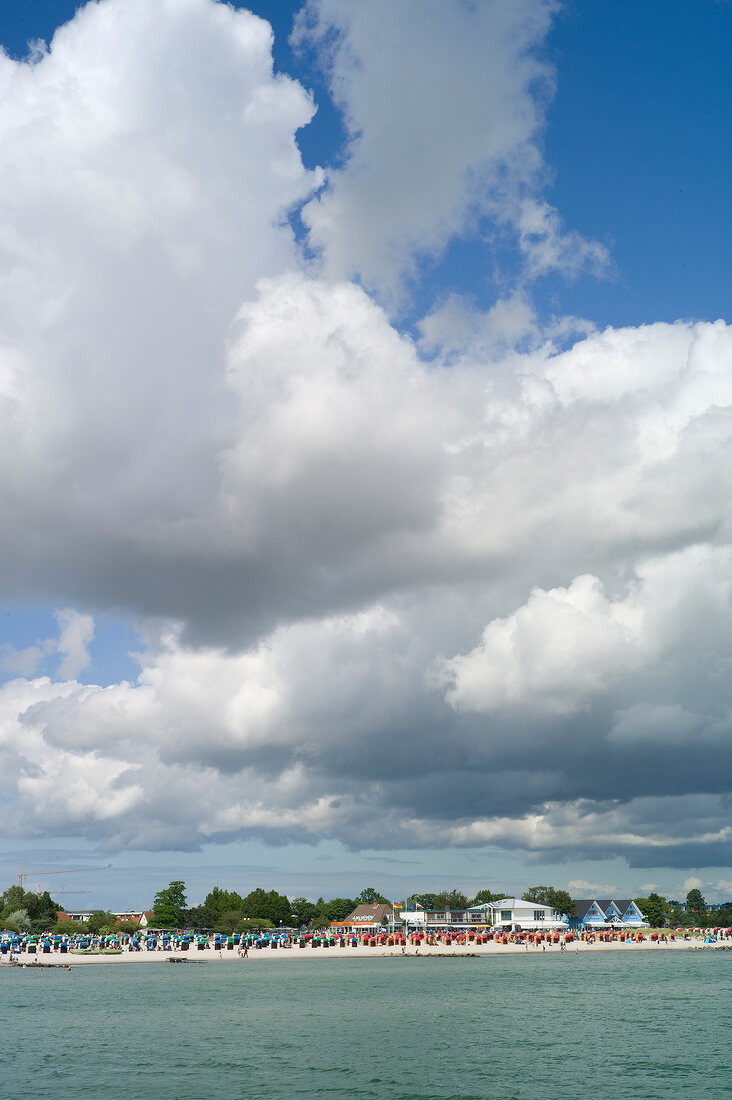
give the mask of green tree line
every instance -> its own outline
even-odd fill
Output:
[[[709,928],[719,926],[732,927],[732,903],[722,908],[707,912],[705,899],[697,887],[687,893],[684,907],[679,900],[669,900],[653,891],[648,896],[634,899],[636,904],[652,927],[658,928],[671,927],[694,927]]]
[[[155,895],[153,923],[157,927],[186,928],[227,932],[262,929],[286,926],[319,928],[345,919],[358,904],[420,905],[426,909],[461,909],[498,900],[507,895],[505,891],[480,890],[471,898],[456,889],[411,894],[407,897],[387,898],[372,887],[365,888],[356,898],[341,897],[311,901],[303,897],[288,898],[274,890],[255,889],[244,895],[215,886],[200,906],[188,907],[184,881],[176,880]],[[113,914],[99,910],[91,914],[88,922],[57,922],[56,915],[63,907],[46,892],[37,894],[13,884],[0,897],[0,928],[34,933],[87,931],[92,933],[131,932],[139,927],[133,922],[120,924]],[[652,928],[732,926],[732,905],[707,913],[705,899],[697,888],[687,894],[685,907],[656,893],[633,899]],[[523,894],[523,900],[550,905],[561,913],[573,915],[575,903],[567,892],[546,886],[533,886]]]
[[[365,888],[355,898],[338,897],[327,900],[320,896],[315,902],[302,897],[289,898],[277,892],[257,888],[245,896],[216,886],[208,894],[200,906],[186,907],[185,883],[176,881],[155,895],[154,924],[158,927],[184,927],[225,932],[242,931],[248,929],[286,926],[319,928],[345,919],[358,904],[420,905],[426,909],[443,909],[460,910],[471,906],[499,900],[507,894],[483,889],[471,898],[455,889],[432,893],[413,894],[406,897],[389,899],[372,887]],[[534,886],[524,896],[525,900],[551,905],[560,912],[572,913],[575,901],[566,892],[545,886]]]
[[[40,934],[50,932],[55,933],[90,932],[96,934],[136,930],[139,926],[133,922],[119,922],[113,914],[99,910],[91,913],[87,922],[57,920],[57,913],[63,911],[63,906],[51,897],[47,891],[39,894],[24,890],[21,886],[14,885],[7,888],[0,897],[0,930],[5,930]]]
[[[50,930],[55,926],[57,913],[62,907],[52,899],[47,891],[39,895],[25,890],[20,885],[14,885],[7,888],[1,896],[2,906],[0,910],[0,928],[11,930],[38,933]]]

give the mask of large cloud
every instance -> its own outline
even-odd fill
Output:
[[[4,597],[47,596],[59,609],[60,636],[1,657],[21,677],[0,688],[0,793],[6,834],[76,833],[114,847],[183,847],[254,834],[275,842],[335,836],[354,845],[495,844],[544,856],[625,854],[634,865],[729,863],[731,546],[732,332],[723,322],[660,324],[585,334],[566,351],[567,325],[544,329],[525,298],[506,299],[482,318],[449,301],[422,324],[435,356],[428,364],[363,288],[304,264],[287,223],[288,210],[310,198],[319,178],[302,170],[294,137],[314,108],[301,87],[272,73],[270,30],[260,19],[207,0],[109,0],[82,10],[33,67],[0,58],[3,99],[0,198],[3,208],[0,374],[2,552]],[[406,248],[386,263],[392,229],[353,182],[359,156],[375,167],[389,156],[389,143],[371,150],[367,117],[361,142],[320,203],[346,202],[374,227],[373,251],[349,237],[342,246],[360,269],[401,271],[413,248],[436,247],[464,224],[468,137],[457,135],[453,175],[417,209]],[[546,28],[546,6],[518,7],[524,35],[504,57],[513,9],[500,5],[460,9],[452,31],[465,45],[472,20],[500,20],[496,56],[524,60],[503,91],[516,108],[496,124],[497,144],[479,152],[489,162],[505,146],[532,163],[536,118],[531,108],[529,47]],[[111,608],[134,618],[145,641],[138,680],[103,687],[77,682],[93,642],[93,612]],[[368,62],[369,8],[324,2],[308,9],[311,20],[336,19]],[[368,65],[351,81],[339,51],[333,62],[348,103],[369,99]],[[440,37],[448,7],[436,5],[418,33]],[[64,658],[55,680],[31,672],[49,652]],[[452,118],[432,115],[435,141],[448,136]],[[410,101],[397,97],[405,127],[412,117]]]
[[[135,603],[134,592],[166,585],[155,574],[162,530],[177,526],[182,544],[205,544],[207,523],[217,499],[219,449],[228,436],[228,401],[223,384],[226,330],[239,304],[263,275],[284,270],[298,261],[286,213],[311,192],[318,176],[303,170],[294,135],[315,110],[301,86],[272,72],[270,27],[252,14],[205,0],[112,0],[89,5],[55,35],[50,52],[30,66],[0,56],[0,139],[4,152],[0,166],[0,395],[0,457],[2,468],[4,595],[38,594],[37,571],[47,574],[48,588],[75,587],[79,569],[87,575],[82,587],[99,601]],[[140,578],[151,563],[150,586]]]
[[[417,256],[439,256],[452,238],[487,214],[501,227],[510,225],[526,258],[527,275],[534,276],[558,269],[573,275],[585,265],[602,270],[608,259],[604,246],[563,231],[559,214],[537,195],[548,176],[539,150],[538,134],[553,83],[553,71],[536,56],[557,5],[553,0],[500,0],[489,4],[447,3],[442,0],[403,0],[396,5],[386,0],[309,0],[300,14],[293,37],[297,45],[315,47],[327,74],[332,94],[342,110],[350,138],[344,164],[329,171],[325,190],[306,205],[303,214],[312,244],[322,251],[325,272],[335,277],[359,275],[377,294],[398,293],[400,276],[413,273]]]

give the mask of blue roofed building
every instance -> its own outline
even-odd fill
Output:
[[[579,930],[592,929],[604,931],[615,929],[637,930],[648,927],[648,923],[635,903],[632,899],[582,899],[576,901],[574,913],[568,918],[570,928]]]

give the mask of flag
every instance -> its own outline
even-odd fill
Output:
[[[425,907],[418,903],[416,903],[415,906],[416,909],[425,909],[423,908]]]

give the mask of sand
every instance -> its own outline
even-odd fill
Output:
[[[124,952],[119,955],[78,955],[40,954],[36,956],[21,955],[18,963],[30,966],[35,962],[45,965],[66,966],[146,964],[164,962],[171,958],[192,963],[258,965],[265,961],[278,963],[299,959],[320,958],[324,960],[392,957],[489,957],[518,954],[560,954],[560,945],[546,945],[545,951],[539,946],[510,943],[506,945],[491,942],[484,945],[446,945],[407,947],[403,956],[401,946],[353,947],[305,948],[251,949],[247,958],[240,957],[236,949],[219,951],[211,949],[184,952],[156,951]],[[641,943],[627,942],[597,942],[593,944],[577,941],[567,944],[565,953],[582,954],[604,952],[621,952],[629,956],[639,951],[669,952],[699,949],[712,950],[732,950],[732,940],[721,941],[713,945],[704,945],[702,937],[695,937],[688,941],[680,940],[657,943],[647,940]],[[3,956],[0,965],[8,965],[9,960]]]

